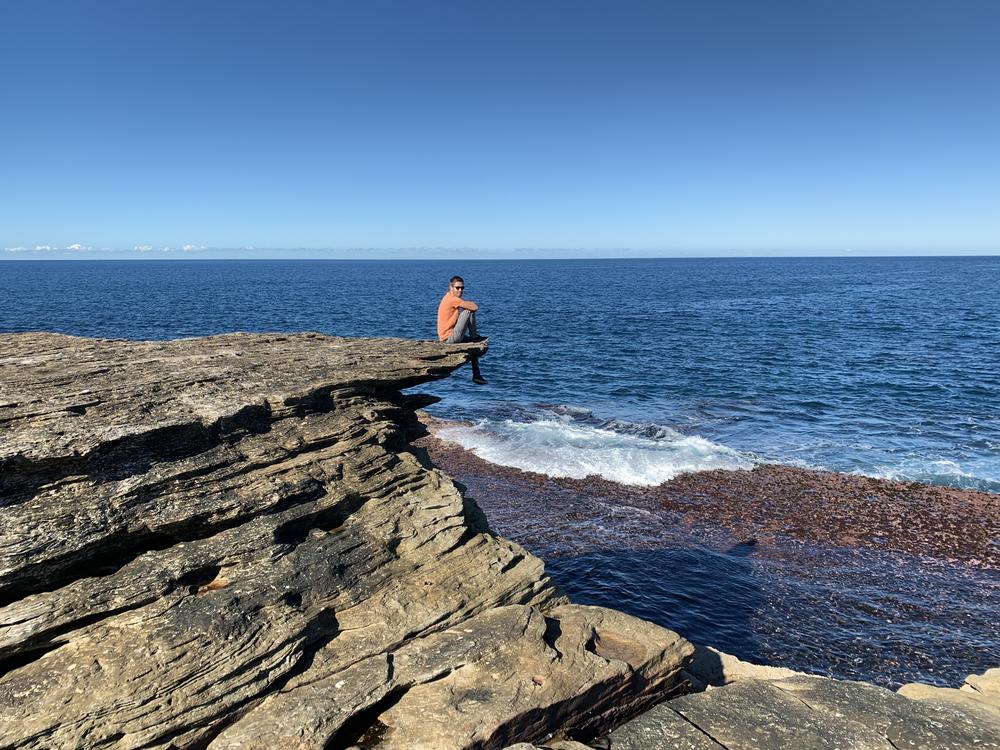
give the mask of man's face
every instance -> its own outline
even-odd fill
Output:
[[[462,297],[464,290],[464,282],[454,282],[450,284],[450,289],[452,294],[459,297]]]

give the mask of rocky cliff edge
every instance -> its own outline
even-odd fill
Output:
[[[694,648],[675,633],[611,610],[570,605],[552,585],[538,559],[489,531],[484,518],[447,477],[410,449],[406,433],[420,399],[401,395],[401,389],[447,376],[479,349],[400,340],[350,340],[313,334],[279,335],[238,334],[164,342],[106,341],[51,334],[0,335],[0,748],[336,748],[500,748],[517,741],[541,741],[560,729],[592,736],[678,689]]]

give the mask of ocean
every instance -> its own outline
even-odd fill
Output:
[[[1000,493],[1000,257],[858,258],[433,261],[24,261],[0,263],[0,333],[42,330],[106,338],[161,339],[240,331],[314,331],[343,336],[434,338],[436,306],[453,273],[465,277],[467,298],[480,303],[479,328],[491,341],[481,366],[489,385],[473,385],[468,368],[416,389],[442,398],[430,411],[453,423],[438,433],[492,463],[559,477],[599,476],[625,485],[654,485],[686,472],[720,468],[743,469],[767,462]],[[823,546],[772,534],[766,544],[693,535],[657,509],[617,506],[613,500],[513,488],[522,498],[494,526],[543,558],[552,577],[578,602],[621,608],[746,659],[892,686],[911,679],[954,686],[967,674],[1000,664],[1000,580],[995,569],[892,550]],[[494,476],[462,477],[468,491],[484,503],[506,486]]]
[[[1000,492],[1000,257],[920,258],[867,258],[415,261],[23,261],[0,263],[0,331],[52,330],[79,335],[120,338],[171,338],[234,331],[315,331],[346,336],[434,338],[436,305],[453,273],[466,278],[466,297],[480,303],[479,329],[490,336],[490,350],[482,365],[490,385],[475,387],[464,373],[421,389],[445,399],[433,413],[469,423],[453,429],[448,437],[493,462],[559,476],[597,475],[632,484],[659,484],[683,471],[745,467],[768,462]]]

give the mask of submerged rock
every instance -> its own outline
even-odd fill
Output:
[[[614,611],[570,605],[549,580],[539,559],[491,533],[478,509],[407,443],[413,408],[426,400],[407,401],[399,390],[448,375],[482,347],[396,340],[349,340],[324,336],[240,334],[165,342],[104,341],[49,334],[0,335],[0,748],[314,748],[327,747],[498,748],[515,741],[539,742],[560,729],[598,733],[675,690],[693,647],[675,633]]]

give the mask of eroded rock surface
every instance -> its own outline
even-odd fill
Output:
[[[933,705],[954,708],[978,717],[985,723],[993,723],[1000,728],[1000,668],[992,668],[981,674],[969,675],[958,689],[936,687],[920,683],[910,683],[902,686],[898,691],[901,695]]]
[[[411,451],[405,435],[413,413],[400,389],[448,375],[478,347],[396,340],[348,340],[316,335],[232,335],[167,342],[100,341],[50,334],[0,337],[0,748],[316,748],[323,747],[498,748],[515,741],[539,742],[560,728],[597,729],[673,690],[692,647],[672,632],[608,610],[569,605],[545,576],[541,562],[514,544],[495,536],[448,478]]]
[[[669,700],[619,727],[608,737],[611,750],[782,750],[789,748],[816,750],[839,748],[846,750],[964,750],[1000,748],[1000,717],[955,700],[914,700],[906,696],[919,691],[908,685],[898,693],[867,683],[842,681],[749,664],[711,649],[701,649],[689,666],[693,677],[708,686],[706,690]],[[985,675],[969,677],[971,683],[991,677],[992,670]],[[942,689],[920,686],[933,692]]]

